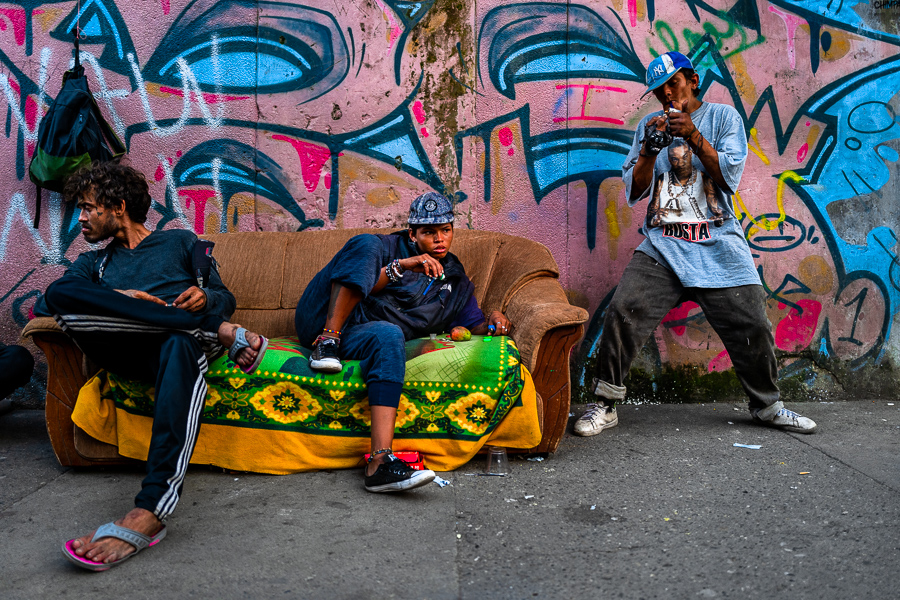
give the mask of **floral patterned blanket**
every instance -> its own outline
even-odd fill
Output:
[[[225,355],[212,362],[206,377],[209,388],[192,463],[215,465],[234,470],[281,474],[312,470],[362,466],[362,455],[369,450],[370,414],[366,389],[356,361],[345,361],[343,372],[331,375],[313,372],[308,368],[307,351],[293,338],[273,338],[260,368],[250,376],[240,371]],[[520,364],[518,349],[510,338],[473,336],[470,342],[454,342],[446,338],[413,340],[407,343],[406,380],[398,411],[393,449],[422,451],[429,469],[452,470],[467,462],[485,443],[513,448],[536,447],[541,438],[535,390],[529,372]],[[72,420],[94,438],[117,445],[121,455],[146,460],[153,414],[153,386],[101,371],[81,389]]]

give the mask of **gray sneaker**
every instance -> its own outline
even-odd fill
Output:
[[[598,434],[605,429],[611,428],[618,425],[618,419],[615,406],[608,406],[602,403],[588,403],[586,412],[575,422],[574,429],[575,434],[581,436],[593,436]]]
[[[762,409],[751,410],[753,419],[761,424],[791,432],[797,433],[808,434],[814,433],[817,429],[816,423],[812,420],[784,407],[783,403],[780,400],[773,405]]]
[[[339,356],[339,352],[340,340],[336,338],[321,338],[315,345],[309,359],[309,365],[312,370],[327,373],[339,373],[342,369],[342,363]]]

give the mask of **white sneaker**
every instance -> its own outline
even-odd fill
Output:
[[[619,423],[615,406],[607,406],[602,403],[589,403],[584,414],[575,422],[574,429],[574,434],[586,437],[596,435],[605,429],[614,427]]]
[[[817,426],[814,421],[795,412],[785,408],[782,402],[778,400],[775,404],[764,409],[753,410],[752,415],[754,420],[762,424],[795,433],[811,434],[817,430]]]

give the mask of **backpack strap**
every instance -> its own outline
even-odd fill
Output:
[[[111,250],[110,245],[108,245],[99,251],[97,258],[95,261],[91,277],[93,283],[97,284],[101,283],[104,272],[108,264],[111,254]]]
[[[42,187],[39,185],[37,185],[36,190],[36,207],[34,220],[33,225],[33,229],[38,229],[39,225],[41,209],[41,205]]]
[[[192,253],[192,271],[197,280],[199,288],[208,288],[209,283],[211,268],[215,267],[215,260],[212,256],[212,251],[215,243],[208,240],[198,239],[194,245]]]
[[[126,150],[125,146],[116,133],[106,120],[103,115],[95,99],[92,96],[91,103],[91,109],[101,129],[105,141],[109,147],[114,158],[124,154]]]

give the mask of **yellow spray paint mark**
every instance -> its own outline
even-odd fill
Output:
[[[157,84],[146,82],[145,84],[145,88],[148,94],[155,97],[166,98],[170,97],[172,94],[162,92],[159,85]]]
[[[608,251],[610,255],[610,260],[615,261],[618,257],[618,239],[621,235],[621,231],[618,220],[617,209],[617,203],[615,199],[609,199],[605,209],[605,213],[607,220],[608,242]]]
[[[800,262],[798,273],[802,282],[815,294],[825,294],[834,289],[835,282],[835,278],[833,273],[827,262],[820,256],[813,255],[805,258]]]
[[[63,12],[63,9],[45,8],[38,14],[32,13],[32,17],[38,21],[43,32],[49,31],[53,24],[55,24],[60,18]]]
[[[806,142],[809,147],[812,148],[815,140],[819,137],[820,129],[819,125],[813,125],[810,130]]]
[[[765,165],[769,165],[771,161],[764,152],[761,147],[758,137],[758,133],[756,128],[751,128],[750,131],[753,141],[756,145],[756,148],[748,142],[748,149],[755,153],[762,161]]]
[[[741,54],[734,54],[730,59],[735,71],[735,82],[742,98],[752,105],[758,97],[756,89],[747,69],[746,63]]]
[[[607,244],[610,260],[616,261],[618,257],[619,242],[623,229],[630,226],[630,210],[626,206],[620,215],[619,208],[619,199],[623,192],[625,186],[620,180],[609,178],[601,184],[599,192],[606,200],[606,205],[604,211],[607,223]]]
[[[621,232],[618,221],[617,206],[615,199],[607,200],[607,204],[605,211],[608,223],[608,232],[611,239],[619,239]]]
[[[807,181],[794,171],[789,170],[782,173],[779,177],[776,195],[776,201],[779,213],[779,217],[775,220],[765,218],[759,221],[750,214],[737,191],[735,197],[743,213],[754,223],[754,227],[749,228],[746,235],[748,240],[760,230],[770,231],[775,229],[783,223],[786,217],[783,195],[785,183],[788,179],[793,182]],[[742,216],[738,214],[738,219]]]
[[[865,39],[836,29],[824,27],[820,35],[827,34],[830,36],[831,40],[828,51],[820,46],[820,54],[823,60],[830,62],[836,61],[847,55],[851,49],[851,41],[861,41]],[[809,24],[801,25],[800,29],[808,34],[809,32]]]
[[[370,190],[366,195],[366,201],[377,208],[384,208],[398,203],[401,199],[395,188],[391,186],[389,187],[380,187]]]
[[[501,146],[498,134],[496,131],[492,133],[490,140],[491,148],[491,155],[494,157],[493,162],[495,167],[492,171],[491,176],[491,211],[492,215],[497,215],[502,207],[505,191],[505,180],[500,157],[501,153]]]
[[[734,209],[736,217],[739,220],[743,218],[744,214],[748,214],[746,210],[740,197],[740,194],[738,190],[736,190],[733,196],[734,202]]]
[[[226,226],[229,232],[234,232],[238,231],[240,223],[240,218],[243,216],[256,214],[256,200],[253,195],[246,193],[236,193],[229,200],[227,220]],[[216,230],[206,230],[210,232]]]
[[[493,158],[494,169],[491,175],[491,212],[494,216],[500,213],[506,193],[503,166],[503,157],[516,156],[514,150],[523,147],[521,132],[518,122],[498,127],[491,135],[490,144]],[[511,132],[513,141],[508,148],[508,152],[502,151],[508,147],[501,145],[499,132],[506,126]]]

